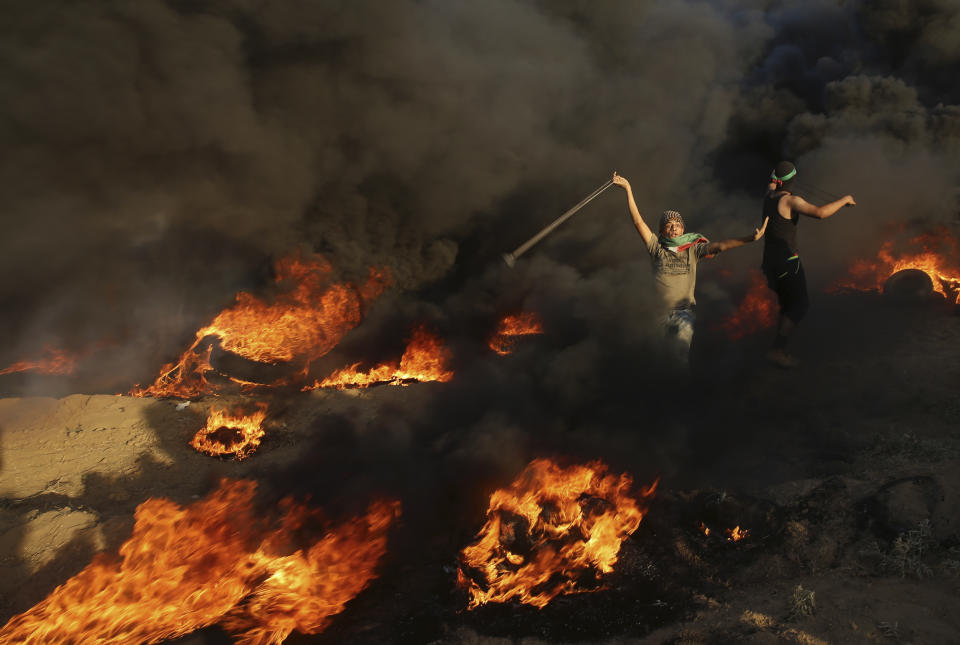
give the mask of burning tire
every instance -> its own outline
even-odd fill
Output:
[[[885,296],[901,300],[920,300],[930,298],[934,292],[934,285],[929,275],[924,271],[917,269],[905,269],[892,274],[884,283],[883,292]]]
[[[268,385],[293,378],[304,369],[303,363],[288,362],[273,364],[255,361],[224,349],[218,343],[213,346],[210,359],[211,365],[215,371],[224,376],[246,382]]]

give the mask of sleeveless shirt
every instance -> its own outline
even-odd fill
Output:
[[[781,192],[771,192],[764,197],[762,218],[770,217],[764,237],[763,267],[773,264],[778,264],[798,254],[796,234],[799,217],[795,211],[791,213],[792,217],[788,220],[782,217],[778,211],[779,201],[791,193]]]

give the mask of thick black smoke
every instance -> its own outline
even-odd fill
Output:
[[[815,289],[824,285],[857,254],[870,255],[895,223],[957,225],[960,166],[960,109],[957,85],[960,9],[952,2],[651,2],[602,4],[583,2],[356,2],[350,3],[153,0],[133,4],[5,3],[0,36],[0,128],[5,221],[0,355],[8,362],[52,344],[75,349],[104,340],[114,344],[105,361],[120,383],[151,378],[159,364],[182,351],[194,332],[242,290],[267,285],[270,261],[298,247],[324,252],[346,276],[359,276],[371,264],[389,265],[397,284],[357,336],[407,333],[406,324],[423,315],[450,337],[479,343],[500,314],[512,309],[536,308],[554,329],[539,388],[572,406],[594,399],[609,379],[633,378],[630,367],[609,370],[614,358],[656,353],[656,316],[644,252],[629,220],[622,191],[613,188],[510,272],[497,259],[617,171],[631,179],[642,211],[653,221],[664,207],[679,209],[693,228],[715,238],[749,233],[756,224],[765,175],[780,157],[793,158],[808,185],[840,195],[853,192],[859,204],[826,223],[804,223],[800,236]],[[713,265],[701,272],[700,298],[723,312],[760,258],[757,245],[712,262],[744,278],[718,282]]]
[[[598,7],[588,3],[353,3],[347,8],[319,3],[180,2],[115,5],[47,4],[42,10],[10,2],[1,37],[5,45],[0,132],[6,149],[1,168],[8,219],[2,290],[8,353],[42,335],[116,333],[120,318],[139,329],[208,297],[214,311],[264,256],[276,256],[302,241],[327,252],[345,269],[382,261],[393,266],[401,288],[409,289],[445,276],[453,267],[458,246],[484,235],[483,256],[513,244],[615,170],[632,178],[646,212],[677,206],[697,225],[726,235],[748,228],[741,195],[778,156],[793,155],[804,173],[836,192],[859,191],[873,221],[903,216],[887,206],[892,192],[933,218],[946,218],[956,211],[957,107],[951,103],[958,58],[957,7],[950,2],[880,3],[646,3]],[[620,204],[612,197],[569,230],[566,264],[619,263],[639,253]],[[741,170],[714,171],[729,158]],[[887,193],[870,202],[879,186]]]

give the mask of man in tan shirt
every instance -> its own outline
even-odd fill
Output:
[[[767,220],[752,235],[712,243],[699,233],[685,233],[683,220],[679,213],[671,210],[665,211],[660,219],[659,235],[654,235],[637,208],[630,184],[626,179],[614,173],[612,182],[626,189],[630,213],[651,257],[656,288],[661,300],[662,320],[666,336],[678,358],[687,364],[694,330],[696,269],[700,260],[760,239],[766,230]]]

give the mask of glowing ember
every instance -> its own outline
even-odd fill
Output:
[[[701,522],[698,526],[699,530],[706,536],[709,536],[711,531],[710,530],[705,524]]]
[[[257,449],[264,434],[262,424],[266,416],[267,404],[259,403],[257,412],[247,416],[238,411],[230,414],[223,410],[215,410],[211,412],[204,427],[200,429],[190,442],[191,446],[199,452],[219,457],[233,455],[239,461],[250,455]]]
[[[298,549],[287,555],[279,555],[280,545],[290,543],[305,521],[318,514],[285,499],[285,514],[276,529],[266,529],[252,508],[255,486],[252,481],[222,482],[219,489],[203,500],[184,508],[166,499],[149,499],[136,509],[133,535],[121,546],[118,557],[95,556],[93,562],[32,609],[11,619],[0,631],[0,643],[69,644],[83,642],[110,644],[153,643],[181,636],[199,628],[220,622],[243,643],[279,644],[294,630],[309,634],[316,633],[375,577],[374,569],[386,549],[386,530],[399,512],[399,503],[375,502],[364,517],[355,518],[335,527],[309,549]]]
[[[49,346],[44,349],[46,356],[33,360],[25,360],[14,363],[0,371],[0,375],[32,371],[52,375],[69,375],[76,369],[77,356]]]
[[[745,529],[741,529],[738,525],[734,529],[727,529],[723,532],[727,537],[728,541],[735,542],[739,541],[749,536],[749,531]]]
[[[542,324],[535,312],[525,312],[517,315],[508,315],[501,320],[496,331],[489,341],[488,346],[499,355],[506,355],[512,353],[518,336],[542,334],[543,330]]]
[[[359,363],[335,372],[321,381],[317,381],[311,386],[302,389],[307,390],[322,388],[331,388],[342,389],[350,387],[366,387],[379,384],[405,385],[411,382],[425,382],[429,381],[448,382],[453,378],[453,372],[446,367],[450,359],[450,352],[439,339],[421,327],[414,330],[411,338],[399,362],[385,363],[366,371],[358,371]]]
[[[726,334],[729,339],[734,340],[750,335],[771,327],[775,324],[777,317],[777,307],[774,295],[767,285],[763,273],[754,270],[751,275],[751,284],[744,298],[736,312],[721,322],[720,327]]]
[[[212,345],[203,350],[204,339],[211,336],[218,337],[223,349],[253,361],[272,364],[297,360],[304,362],[304,373],[312,361],[329,352],[347,332],[361,322],[363,305],[378,296],[390,281],[386,270],[371,269],[367,283],[360,288],[341,283],[327,284],[333,268],[319,255],[307,259],[288,257],[278,261],[275,268],[278,288],[287,290],[268,302],[244,292],[239,293],[233,306],[221,312],[211,323],[197,332],[195,341],[178,362],[165,365],[153,385],[146,388],[134,388],[131,395],[188,398],[214,392],[215,388],[204,377],[212,369],[209,362]]]
[[[636,530],[646,512],[646,503],[655,491],[656,482],[640,493],[639,502],[627,493],[632,481],[628,475],[606,475],[606,466],[600,462],[562,468],[547,459],[532,461],[508,489],[497,490],[491,497],[486,524],[478,535],[478,542],[462,550],[458,581],[470,593],[469,610],[489,602],[506,602],[514,600],[542,608],[558,595],[588,591],[578,585],[582,577],[612,572],[622,542]],[[476,582],[475,577],[482,578],[483,586]]]
[[[921,251],[906,253],[894,252],[894,240],[889,240],[882,245],[875,260],[858,260],[850,267],[848,277],[833,286],[833,290],[847,289],[862,290],[881,290],[889,277],[899,271],[909,269],[921,270],[930,277],[934,290],[950,300],[960,304],[960,265],[957,261],[959,245],[946,229],[941,229],[934,233],[917,236],[909,241],[909,245],[914,248],[920,247]]]

